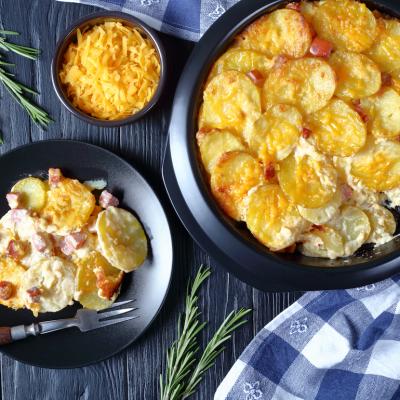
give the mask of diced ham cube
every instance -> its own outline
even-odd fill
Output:
[[[259,71],[259,70],[255,69],[247,73],[247,76],[252,80],[255,85],[260,87],[263,86],[265,79],[264,75]]]
[[[6,254],[16,260],[19,260],[23,258],[27,252],[26,243],[22,241],[11,239],[7,247]]]
[[[60,243],[60,249],[63,254],[67,256],[70,256],[74,251],[75,250],[73,246],[70,244],[64,239],[62,239]]]
[[[49,168],[48,173],[48,177],[49,185],[53,187],[56,187],[61,180],[62,178],[62,174],[60,169],[56,168]]]
[[[361,118],[363,122],[368,122],[369,118],[368,116],[363,109],[361,105],[361,103],[359,99],[355,100],[353,100],[352,103],[356,112],[358,113]]]
[[[291,9],[297,11],[299,11],[300,13],[301,7],[301,6],[299,2],[291,2],[286,5],[286,8]]]
[[[39,303],[40,302],[40,298],[42,291],[41,293],[41,289],[35,286],[26,291],[30,297],[31,302],[35,303]]]
[[[303,127],[302,130],[302,137],[306,139],[307,139],[311,136],[312,132],[311,130],[305,127]]]
[[[101,207],[106,208],[110,207],[111,206],[117,207],[119,204],[119,200],[109,192],[106,190],[104,190],[101,194],[99,198],[99,203]]]
[[[313,55],[319,57],[325,57],[325,58],[329,57],[333,49],[333,47],[332,43],[326,40],[322,39],[318,37],[314,37],[312,44],[311,42],[310,53]]]
[[[49,248],[49,244],[44,234],[42,233],[36,233],[32,235],[31,239],[33,247],[39,252],[43,253],[44,252]]]
[[[12,209],[10,212],[11,217],[11,221],[14,223],[16,223],[20,222],[29,215],[29,213],[27,209]]]
[[[353,193],[353,189],[347,184],[343,184],[341,187],[341,190],[343,201],[347,201],[351,199]]]
[[[14,292],[14,284],[8,281],[0,281],[0,299],[3,300],[7,300],[11,298],[13,296]]]
[[[265,175],[266,180],[270,180],[274,178],[276,174],[275,169],[273,162],[269,162],[266,166],[264,173]]]
[[[382,86],[391,86],[393,82],[393,80],[391,74],[386,72],[382,72],[381,75]]]
[[[9,193],[6,195],[6,199],[10,208],[12,209],[16,209],[21,207],[22,200],[22,196],[20,193],[14,192],[16,193]]]
[[[80,232],[75,232],[77,233],[73,233],[66,236],[64,240],[66,243],[74,249],[77,249],[81,247],[85,242],[87,238],[87,237],[86,233]]]

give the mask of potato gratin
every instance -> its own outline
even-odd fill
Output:
[[[313,2],[293,3],[259,18],[240,33],[231,46],[213,65],[203,92],[203,102],[199,111],[197,141],[203,165],[209,179],[213,195],[227,215],[237,221],[243,221],[254,236],[272,251],[292,252],[297,248],[303,255],[335,259],[352,255],[365,243],[382,244],[391,240],[396,229],[395,217],[387,207],[400,206],[400,21],[368,9],[364,3],[353,0],[324,0]]]
[[[140,222],[129,212],[118,207],[119,200],[106,190],[102,191],[97,202],[89,182],[84,184],[77,180],[64,177],[59,169],[50,169],[48,182],[32,176],[17,182],[6,196],[10,209],[0,220],[0,304],[16,309],[28,308],[37,316],[39,312],[56,312],[71,304],[74,300],[79,301],[84,307],[97,310],[109,307],[116,299],[125,273],[133,271],[143,263],[147,255],[147,240]]]

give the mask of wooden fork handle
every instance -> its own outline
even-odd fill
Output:
[[[8,344],[12,342],[11,329],[10,327],[0,327],[0,346]]]

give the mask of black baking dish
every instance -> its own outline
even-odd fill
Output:
[[[386,278],[400,271],[400,236],[376,249],[366,247],[355,255],[345,259],[330,260],[303,256],[299,253],[289,254],[282,254],[270,252],[251,235],[243,224],[238,224],[224,215],[211,195],[199,163],[195,138],[198,108],[200,104],[202,87],[214,60],[227,48],[234,36],[255,19],[265,13],[284,6],[289,2],[280,0],[259,2],[259,0],[242,0],[223,15],[206,33],[196,46],[189,59],[181,76],[175,96],[169,131],[169,143],[166,150],[163,168],[164,183],[177,213],[188,231],[201,247],[209,253],[216,262],[247,283],[263,290],[309,290],[347,288],[364,285]],[[370,9],[375,9],[400,18],[400,3],[395,0],[364,1]]]

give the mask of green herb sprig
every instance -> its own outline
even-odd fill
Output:
[[[39,126],[46,128],[52,120],[49,116],[48,113],[28,99],[25,94],[39,95],[39,93],[13,79],[14,75],[6,70],[4,67],[12,67],[16,65],[1,60],[2,56],[0,53],[0,81],[11,95],[21,106],[28,114],[34,123],[35,123]],[[33,60],[37,60],[40,53],[41,52],[37,49],[19,45],[9,42],[5,36],[10,35],[18,35],[18,32],[10,31],[0,30],[0,49],[4,51],[10,51],[29,59]]]
[[[180,315],[178,322],[178,338],[171,346],[167,353],[167,362],[165,374],[165,378],[160,374],[160,384],[161,400],[184,400],[190,396],[195,392],[205,373],[209,368],[213,366],[219,354],[225,350],[223,344],[231,338],[231,333],[246,322],[244,318],[251,310],[243,308],[237,311],[233,311],[228,315],[207,345],[199,359],[198,360],[199,347],[197,338],[199,333],[205,328],[207,322],[199,322],[200,313],[197,304],[198,298],[197,294],[202,283],[210,276],[211,272],[209,268],[205,268],[201,266],[193,282],[191,289],[188,288],[185,304],[185,311],[183,321]]]

